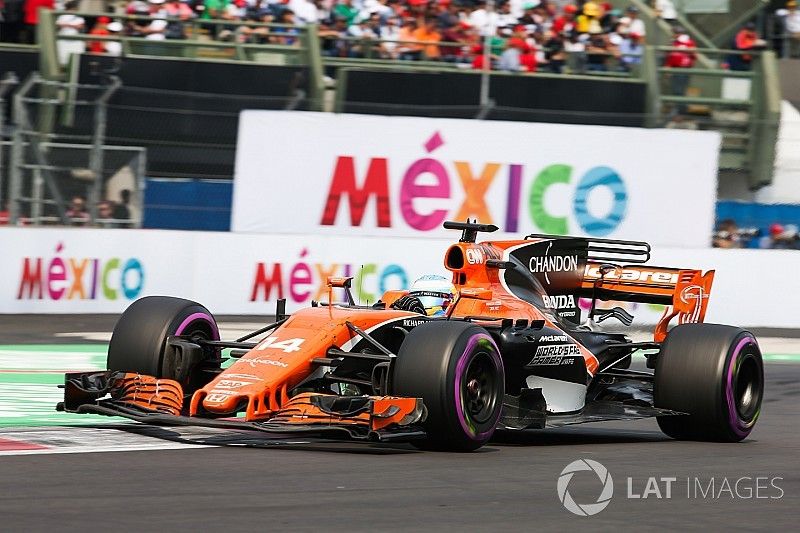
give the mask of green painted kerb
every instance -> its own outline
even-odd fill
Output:
[[[70,370],[104,370],[106,364],[107,346],[100,344],[84,344],[80,345],[0,345],[0,427],[22,427],[62,425],[80,425],[125,422],[123,418],[88,415],[78,415],[56,412],[55,405],[63,399],[63,390],[57,387],[63,383],[63,372]],[[763,354],[764,361],[769,363],[800,364],[800,354]]]

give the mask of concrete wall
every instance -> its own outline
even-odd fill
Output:
[[[800,107],[800,59],[781,59],[779,62],[779,72],[781,83],[781,87],[783,98],[794,103],[796,107]]]
[[[781,119],[776,152],[775,165],[772,184],[757,191],[755,195],[755,200],[764,203],[800,203],[800,112],[797,106],[783,100],[781,111]]]

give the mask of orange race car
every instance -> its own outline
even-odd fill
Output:
[[[703,323],[714,272],[645,266],[651,250],[645,242],[530,234],[522,240],[475,242],[478,232],[495,232],[496,226],[447,221],[445,228],[461,230],[461,239],[446,250],[443,264],[452,274],[453,298],[443,298],[439,317],[428,316],[423,301],[433,296],[449,296],[427,291],[388,291],[375,306],[356,305],[350,295],[350,278],[329,278],[329,300],[285,316],[285,301],[278,301],[277,321],[234,341],[221,340],[215,318],[200,303],[157,295],[137,300],[123,313],[115,327],[108,351],[107,372],[67,373],[62,411],[122,416],[145,423],[255,429],[271,433],[303,433],[375,441],[411,441],[424,448],[472,451],[487,443],[496,429],[523,430],[598,421],[656,417],[664,433],[675,438],[739,442],[751,432],[759,414],[763,390],[763,366],[758,343],[751,333],[736,327]],[[600,309],[597,301],[616,300],[663,304],[667,307],[651,342],[633,342],[624,333],[600,331],[597,324],[613,318],[628,326],[634,318],[621,308]],[[633,352],[643,353],[652,372],[629,369]],[[586,320],[581,324],[577,298],[592,299]],[[348,301],[334,303],[334,290],[344,289]],[[222,370],[226,357],[235,361]]]

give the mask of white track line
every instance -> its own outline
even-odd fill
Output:
[[[0,449],[0,456],[15,455],[35,455],[129,451],[146,451],[214,447],[214,445],[198,444],[164,439],[154,436],[130,432],[114,428],[83,427],[73,426],[33,427],[35,428],[0,428],[0,442],[7,441],[18,442],[20,446],[33,445],[42,448],[24,449]],[[163,428],[169,431],[174,431],[179,438],[201,438],[220,434],[220,430],[210,430],[206,428]]]
[[[12,450],[0,451],[0,456],[33,455],[67,454],[86,453],[122,452],[139,451],[168,450],[194,448],[203,448],[216,447],[211,445],[202,445],[175,443],[156,443],[151,445],[115,446],[93,446],[61,447],[44,449],[24,450]]]

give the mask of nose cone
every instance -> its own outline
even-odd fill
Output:
[[[204,409],[215,414],[221,414],[234,413],[244,398],[249,400],[249,397],[233,391],[221,391],[214,389],[203,398],[202,403]]]
[[[191,414],[196,415],[200,410],[216,414],[233,414],[244,409],[246,413],[246,419],[249,420],[266,415],[277,406],[277,400],[274,396],[275,389],[271,387],[255,374],[249,373],[225,372],[194,394],[191,404]],[[234,370],[233,366],[229,371]]]

